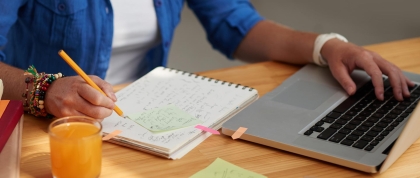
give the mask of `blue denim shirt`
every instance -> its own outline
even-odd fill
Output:
[[[77,75],[58,55],[57,52],[61,49],[65,50],[72,58],[86,73],[104,78],[108,67],[112,44],[113,24],[113,11],[109,0],[12,0],[7,2],[3,1],[0,4],[0,61],[19,68],[26,69],[30,65],[34,65],[41,72],[54,73],[61,72],[66,75]],[[262,18],[253,8],[248,0],[187,0],[188,5],[194,12],[205,29],[208,40],[214,48],[225,54],[229,58],[233,58],[233,54],[241,41],[250,29]],[[155,7],[161,34],[162,43],[149,51],[145,59],[149,70],[159,66],[165,66],[166,64],[175,28],[179,23],[184,0],[154,0]]]

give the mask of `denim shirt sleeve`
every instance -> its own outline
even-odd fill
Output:
[[[208,40],[214,48],[220,51],[232,60],[234,57],[234,53],[242,40],[249,31],[255,24],[263,19],[256,11],[248,0],[213,0],[209,1],[197,0],[188,0],[188,5],[196,15],[206,31]]]
[[[2,51],[7,42],[7,38],[6,37],[12,25],[17,21],[18,17],[18,11],[21,6],[26,3],[27,0],[13,0],[11,1],[7,1],[7,3],[4,1],[0,2],[0,61],[4,61],[6,56],[5,55],[3,51]]]

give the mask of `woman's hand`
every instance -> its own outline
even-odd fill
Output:
[[[115,106],[116,97],[114,93],[111,85],[103,80],[96,76],[88,76],[108,95],[105,96],[88,84],[79,76],[72,76],[58,79],[53,82],[48,89],[45,96],[45,107],[47,112],[57,117],[60,117],[74,115],[85,115],[94,118],[98,119],[102,119],[108,116],[112,113]]]
[[[410,93],[407,87],[413,87],[414,83],[407,78],[398,67],[382,58],[381,56],[376,53],[350,43],[343,42],[337,39],[331,39],[325,43],[321,50],[321,54],[327,61],[332,74],[347,92],[350,95],[354,94],[356,90],[356,86],[354,82],[350,77],[350,73],[355,69],[359,68],[365,70],[372,80],[376,95],[379,100],[384,100],[384,89],[382,75],[383,73],[389,77],[390,83],[393,89],[394,97],[401,102],[405,97],[409,97]]]

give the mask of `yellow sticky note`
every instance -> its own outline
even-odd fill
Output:
[[[267,177],[257,173],[244,169],[219,158],[217,158],[214,162],[204,169],[191,176],[190,178],[228,178],[226,177],[233,178],[267,178]]]

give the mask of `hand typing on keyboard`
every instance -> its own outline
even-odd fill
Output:
[[[353,95],[356,91],[356,86],[349,74],[354,70],[358,68],[365,70],[370,77],[371,75],[376,97],[380,100],[384,100],[384,84],[382,75],[384,74],[388,76],[392,87],[394,96],[399,102],[410,96],[409,87],[413,87],[414,83],[407,78],[398,67],[382,58],[381,56],[376,53],[350,43],[343,42],[337,39],[331,39],[322,47],[321,54],[325,60],[327,60],[330,69],[333,75],[346,91],[349,95]]]

